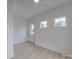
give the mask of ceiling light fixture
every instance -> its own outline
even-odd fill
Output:
[[[38,0],[34,0],[35,3],[38,3],[40,1]]]

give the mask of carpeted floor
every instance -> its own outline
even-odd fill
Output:
[[[29,42],[24,42],[26,43],[19,44],[15,46],[15,56],[11,59],[72,59],[72,58],[67,56],[63,56],[63,55],[50,50],[40,47]]]

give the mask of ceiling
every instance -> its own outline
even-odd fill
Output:
[[[38,4],[35,4],[33,0],[13,0],[13,13],[18,16],[21,17],[26,18],[24,19],[28,19],[38,14],[50,9],[58,6],[68,2],[73,0],[40,0]]]

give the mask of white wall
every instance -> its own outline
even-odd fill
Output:
[[[35,32],[35,40],[36,44],[45,48],[47,48],[55,51],[61,53],[68,55],[71,55],[72,53],[72,24],[71,26],[72,18],[72,6],[71,2],[70,2],[66,4],[53,9],[46,12],[42,13],[34,18],[32,18],[35,22],[36,26],[35,24],[36,27]],[[67,18],[67,27],[65,28],[55,28],[54,25],[54,19],[59,16],[66,16]],[[47,20],[48,22],[48,26],[46,29],[42,29],[38,28],[40,27],[40,21],[44,21],[42,20]],[[31,34],[29,37],[33,37]],[[29,24],[31,21],[32,20],[29,20]]]
[[[8,50],[7,52],[8,54],[8,59],[12,58],[14,55],[14,45],[17,44],[21,43],[25,41],[26,41],[27,35],[27,24],[26,19],[22,18],[24,17],[19,16],[14,13],[13,4],[13,0],[9,0],[7,1],[8,7],[7,6],[8,11],[7,13],[8,13],[7,19],[7,23],[8,27],[7,25],[8,29],[8,35],[7,33],[8,37],[8,48],[7,46]]]
[[[14,45],[25,42],[27,39],[27,26],[26,19],[24,19],[15,15],[11,13],[9,13],[10,11],[8,13],[8,58],[10,58],[14,56]],[[15,18],[15,16],[16,16],[16,17]]]
[[[13,31],[13,20],[10,18],[8,18],[8,58],[10,58],[14,56],[14,50],[13,46],[14,42],[14,39],[13,34],[14,36]],[[11,17],[11,15],[7,15],[10,17]]]
[[[14,56],[14,47],[13,49],[14,41],[14,35],[13,30],[14,32],[13,28],[14,30],[13,23],[13,18],[12,7],[11,9],[12,5],[12,1],[10,0],[8,0],[8,5],[7,10],[8,8],[7,21],[7,25],[8,29],[7,27],[8,33],[7,31],[8,35],[7,33],[8,36],[7,39],[8,37],[7,42],[7,46],[8,44],[7,48],[8,52],[7,50],[8,55],[8,57],[7,55],[8,59]]]
[[[26,19],[23,18],[19,16],[15,15],[14,20],[14,44],[18,44],[26,41],[27,39],[27,24]]]

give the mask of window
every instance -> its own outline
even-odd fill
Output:
[[[34,24],[31,24],[30,27],[30,34],[34,34]]]
[[[38,3],[40,1],[38,0],[34,0],[35,3]]]
[[[59,18],[55,19],[54,23],[55,27],[66,27],[66,18],[64,17]]]
[[[41,22],[40,23],[40,28],[47,28],[47,21],[43,21]]]

